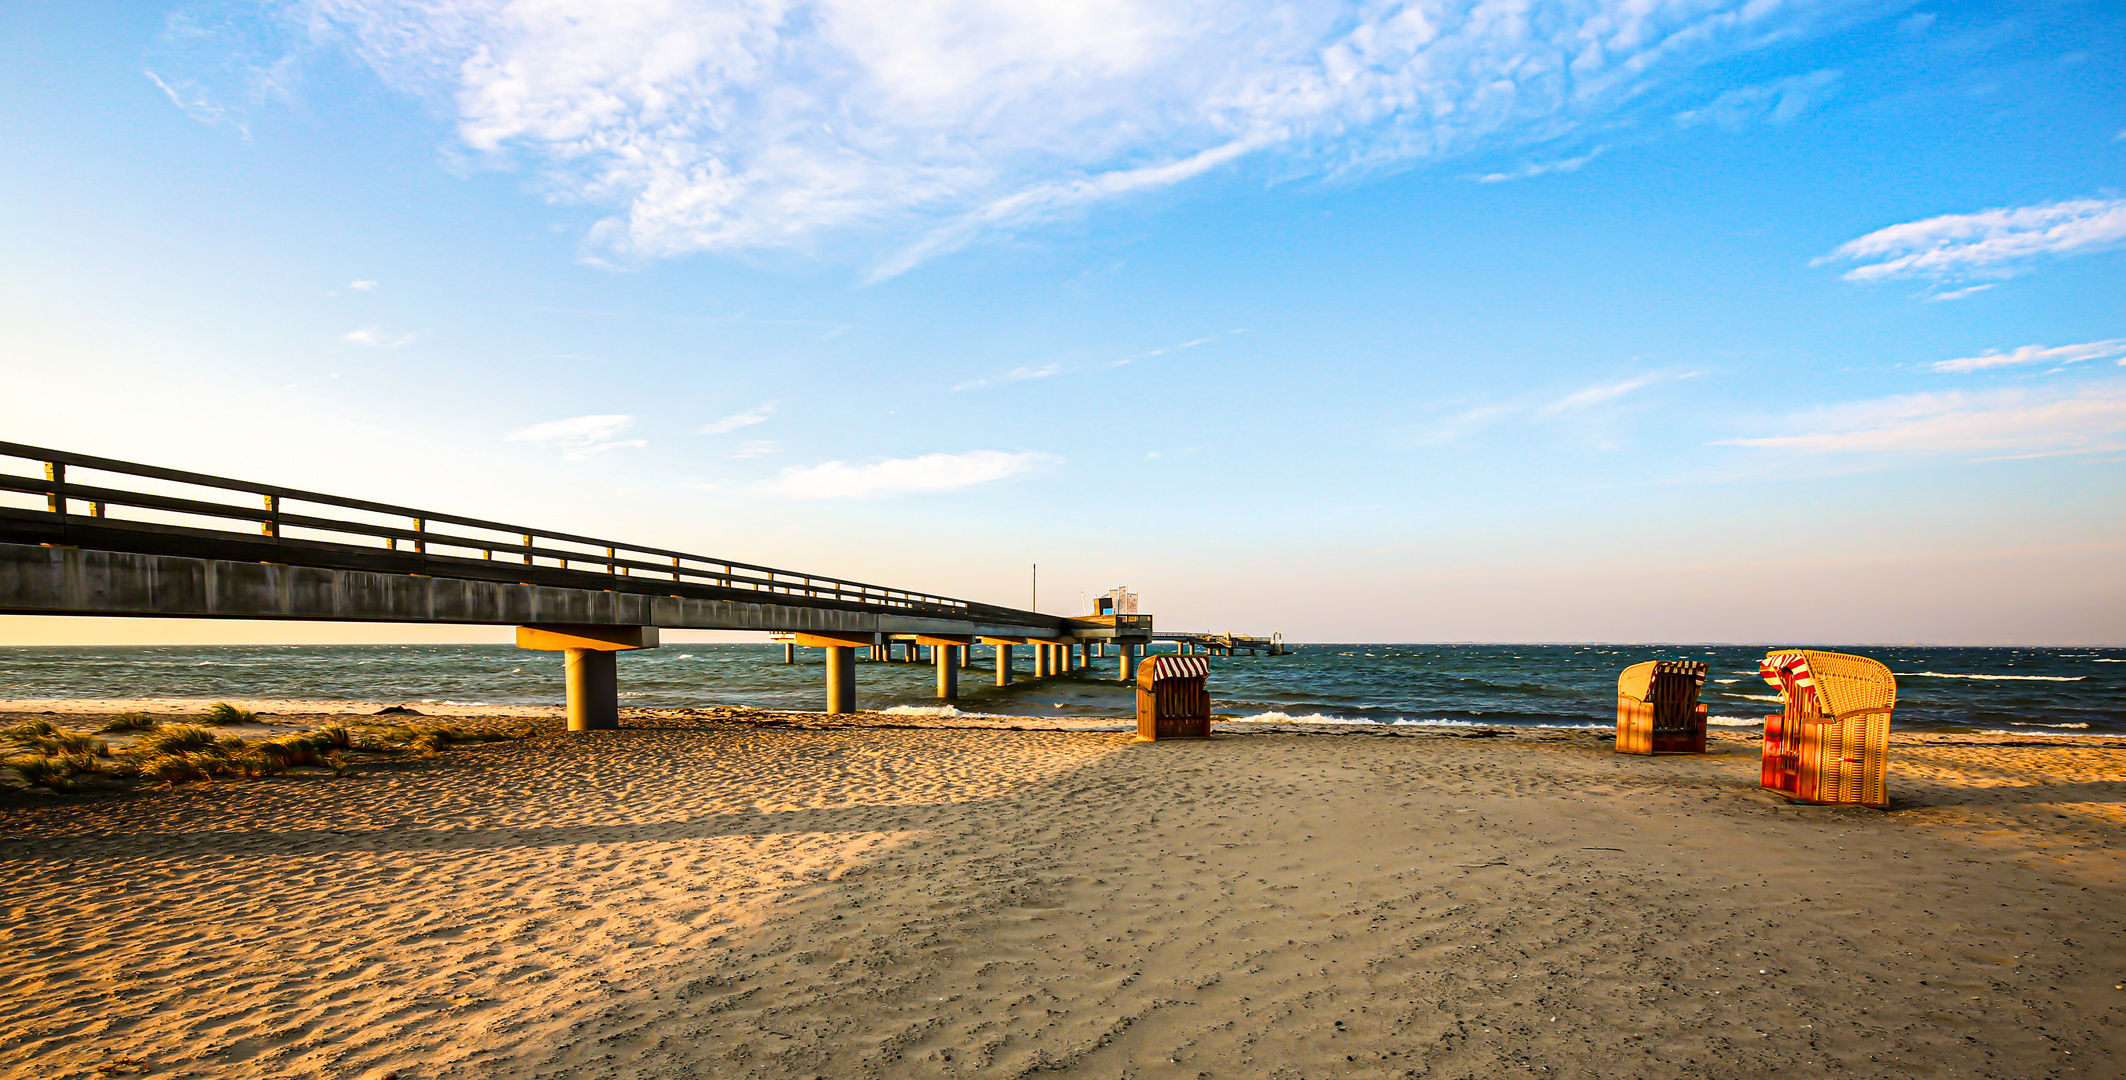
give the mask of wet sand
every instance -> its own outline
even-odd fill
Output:
[[[1602,733],[1258,725],[1202,743],[1135,744],[1111,722],[985,722],[706,710],[629,711],[625,730],[570,736],[536,710],[501,723],[539,726],[536,737],[357,767],[352,774],[216,782],[101,796],[0,796],[1,988],[0,1075],[39,1076],[451,1077],[1394,1077],[2117,1076],[2126,1036],[2126,741],[1898,736],[1890,811],[1796,807],[1756,790],[1756,744],[1727,734],[1706,757],[1621,758]]]

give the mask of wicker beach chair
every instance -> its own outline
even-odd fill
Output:
[[[1887,806],[1886,786],[1887,746],[1896,693],[1895,677],[1882,663],[1860,656],[1811,650],[1779,650],[1768,655],[1760,665],[1760,676],[1780,690],[1784,712],[1765,720],[1761,786],[1803,803]]]
[[[1162,655],[1144,657],[1137,674],[1137,739],[1144,741],[1178,738],[1208,738],[1210,734],[1210,700],[1207,688],[1208,664],[1203,656]]]
[[[1664,753],[1704,753],[1706,748],[1706,707],[1697,701],[1709,671],[1706,663],[1694,661],[1650,661],[1627,667],[1619,677],[1616,752],[1645,755]]]

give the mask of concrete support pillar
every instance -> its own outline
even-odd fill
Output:
[[[1008,644],[998,644],[993,647],[995,651],[995,681],[997,686],[1004,687],[1011,685],[1012,677],[1012,646]]]
[[[827,646],[825,650],[827,674],[825,711],[830,714],[850,713],[856,710],[855,648],[851,646]]]
[[[964,670],[972,667],[972,644],[968,645],[955,647],[954,651],[958,658],[958,666]]]
[[[787,642],[783,644],[783,664],[795,664],[795,644]]]
[[[1036,642],[1032,644],[1034,649],[1034,673],[1036,678],[1045,678],[1051,674],[1051,652],[1052,646],[1046,643]]]
[[[1120,681],[1128,683],[1134,680],[1136,673],[1136,667],[1135,646],[1124,644],[1119,649]]]
[[[957,699],[957,678],[959,666],[956,655],[960,647],[944,645],[933,645],[932,650],[936,674],[936,687],[938,700],[953,701]]]
[[[617,678],[616,652],[585,648],[564,649],[568,730],[573,731],[607,730],[618,728]]]

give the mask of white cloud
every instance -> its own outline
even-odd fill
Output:
[[[1547,401],[1523,400],[1517,402],[1489,403],[1470,407],[1439,419],[1427,429],[1402,437],[1399,441],[1414,445],[1442,445],[1461,441],[1484,431],[1516,419],[1524,425],[1551,422],[1617,401],[1647,387],[1666,381],[1692,378],[1700,373],[1694,372],[1655,372],[1617,381],[1597,383]]]
[[[1441,445],[1457,442],[1488,428],[1519,412],[1516,407],[1501,405],[1484,405],[1469,408],[1440,420],[1428,429],[1411,437],[1410,441],[1419,445]]]
[[[2080,199],[2014,208],[1997,208],[1969,214],[1949,214],[1888,227],[1851,240],[1815,262],[1848,261],[1861,263],[1843,275],[1848,281],[1867,282],[1897,278],[2007,277],[2042,258],[2089,254],[2126,243],[2126,199]]]
[[[398,348],[418,340],[423,333],[419,331],[401,334],[391,334],[376,325],[355,330],[342,335],[340,341],[376,348]]]
[[[1577,171],[1600,155],[1607,147],[1598,147],[1586,154],[1574,157],[1531,163],[1515,170],[1477,175],[1473,179],[1480,183],[1492,184],[1532,178],[1555,173]]]
[[[1726,91],[1701,108],[1677,114],[1676,121],[1686,127],[1711,123],[1732,130],[1760,121],[1777,126],[1786,124],[1836,92],[1842,72],[1831,68],[1807,74]]]
[[[770,440],[749,440],[741,443],[729,456],[736,459],[745,459],[776,454],[782,452],[779,444]]]
[[[2112,382],[2044,392],[2015,388],[1982,393],[1934,393],[1899,396],[1821,408],[1787,418],[1791,434],[1723,440],[1724,444],[1809,453],[1918,453],[1941,452],[2016,454],[2022,455],[2103,451],[2118,447],[2126,433],[2126,383]]]
[[[1666,374],[1649,374],[1618,382],[1592,385],[1538,408],[1534,413],[1539,417],[1552,417],[1583,410],[1622,397],[1667,378]]]
[[[1944,291],[1921,294],[1926,302],[1946,302],[1964,299],[1996,287],[1996,283],[1985,283]]]
[[[874,270],[885,277],[988,232],[1036,222],[1093,202],[1171,186],[1253,156],[1276,174],[1344,174],[1555,140],[1642,106],[1696,68],[1806,33],[1865,0],[1577,0],[1503,4],[1490,0],[1353,0],[1296,5],[1273,0],[937,0],[908,5],[859,0],[544,0],[538,3],[443,4],[428,0],[289,0],[306,34],[337,40],[389,82],[455,113],[459,139],[475,152],[532,163],[554,197],[614,208],[589,239],[626,257],[806,245],[843,229],[885,236],[892,251]]]
[[[1934,362],[1930,366],[1933,370],[1945,372],[1965,372],[2003,366],[2047,363],[2064,365],[2095,359],[2107,359],[2126,356],[2126,339],[2112,339],[2066,346],[2050,347],[2035,344],[2023,346],[2006,353],[1990,350],[1980,355]]]
[[[1247,332],[1243,327],[1202,337],[1177,344],[1153,349],[1141,354],[1109,362],[1107,366],[1111,368],[1129,365],[1139,359],[1148,359],[1195,348],[1218,341],[1226,337],[1243,334]]]
[[[617,437],[634,425],[634,416],[622,414],[605,414],[581,416],[536,424],[508,433],[505,437],[506,441],[526,442],[562,450],[568,460],[582,460],[594,454],[618,448],[647,446],[646,441],[641,439],[622,440]]]
[[[764,422],[774,412],[777,402],[767,402],[746,411],[730,415],[704,425],[697,429],[697,434],[708,435],[721,435]]]
[[[1037,452],[1008,453],[1003,451],[985,450],[959,454],[938,453],[853,466],[836,460],[809,467],[794,466],[783,470],[777,479],[763,486],[767,492],[794,499],[861,498],[954,490],[1021,475],[1062,462],[1061,458]]]
[[[351,282],[348,287],[358,291],[374,291],[378,286],[378,282],[364,279]]]
[[[954,386],[953,391],[963,391],[1018,382],[1052,377],[1062,370],[1060,364],[1052,363],[1038,367],[1020,366],[1000,375],[971,381]]]

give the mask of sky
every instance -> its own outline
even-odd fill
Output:
[[[1163,629],[1280,633],[1295,641],[1714,641],[1787,643],[2126,644],[2126,9],[2100,0],[1994,4],[1836,0],[1604,0],[1393,3],[548,0],[248,2],[0,6],[0,438],[1071,614],[1114,585],[1132,586]],[[0,641],[504,640],[507,630],[19,618],[0,618]]]

